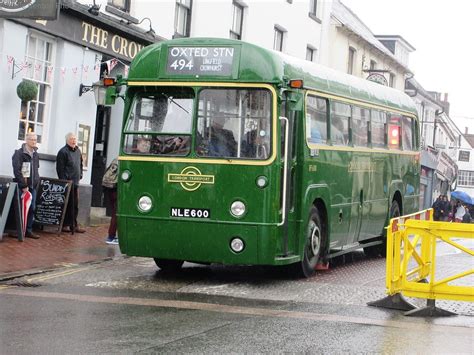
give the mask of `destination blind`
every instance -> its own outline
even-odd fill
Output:
[[[182,75],[201,75],[224,76],[230,76],[232,73],[234,58],[235,48],[231,47],[168,47],[168,57],[166,70],[167,74]]]

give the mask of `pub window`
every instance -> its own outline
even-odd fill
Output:
[[[244,7],[240,4],[235,1],[233,3],[233,14],[232,27],[230,31],[230,38],[233,39],[238,39],[238,40],[242,39],[243,16],[244,12]]]
[[[275,26],[274,29],[274,44],[273,49],[279,51],[283,52],[284,36],[285,30],[278,26]]]
[[[331,102],[331,119],[330,134],[331,142],[335,145],[349,145],[349,121],[351,114],[351,106],[349,105],[337,102]]]
[[[192,4],[192,0],[176,0],[175,19],[175,37],[188,37],[190,34],[191,12]]]
[[[354,70],[354,65],[356,53],[356,49],[352,47],[349,47],[348,60],[348,65],[347,70],[348,74],[353,74]]]
[[[87,170],[89,166],[89,162],[88,158],[89,156],[89,152],[88,148],[90,143],[91,135],[90,137],[91,128],[89,125],[79,124],[78,126],[77,145],[81,151],[83,163],[83,167],[86,171]]]
[[[53,79],[53,69],[54,65],[53,58],[54,44],[50,39],[35,33],[29,33],[27,40],[27,51],[25,57],[27,68],[25,77],[37,86],[37,97],[30,101],[21,101],[19,120],[18,140],[25,140],[27,132],[35,132],[37,135],[38,143],[44,143],[44,135],[48,114],[51,104],[51,95]]]
[[[396,83],[396,78],[395,74],[391,73],[390,72],[389,81],[389,86],[393,88],[395,87]]]
[[[306,60],[313,62],[316,60],[316,56],[317,50],[313,47],[310,45],[308,45],[306,51]]]
[[[370,70],[375,70],[377,67],[377,62],[374,60],[370,60]]]
[[[327,143],[327,100],[310,95],[308,95],[306,101],[306,135],[308,142],[313,143]]]
[[[370,116],[370,111],[367,109],[361,108],[357,106],[352,106],[352,122],[351,126],[352,130],[352,141],[355,146],[367,146],[368,140],[368,123]]]
[[[371,110],[371,139],[372,147],[378,148],[385,147],[387,134],[386,133],[386,113],[381,111],[375,110]]]
[[[126,12],[130,12],[130,0],[108,0],[108,5],[112,6],[122,11]]]
[[[309,17],[319,22],[318,16],[318,0],[310,0],[310,6],[309,13]]]

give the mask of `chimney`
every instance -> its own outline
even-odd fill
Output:
[[[445,93],[444,96],[444,102],[448,102],[448,93]]]
[[[468,135],[468,127],[465,127],[465,135]]]

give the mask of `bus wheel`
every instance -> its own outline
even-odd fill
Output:
[[[184,262],[184,261],[180,260],[164,259],[153,258],[156,264],[162,271],[167,272],[175,272],[180,270]]]
[[[322,225],[318,209],[315,207],[313,207],[310,212],[309,220],[307,225],[305,243],[304,249],[303,258],[299,265],[299,269],[301,276],[306,277],[310,277],[314,274],[316,266],[320,258],[323,248],[323,241],[324,241]]]

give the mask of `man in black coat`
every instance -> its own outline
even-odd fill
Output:
[[[78,226],[77,220],[79,203],[78,187],[80,179],[82,179],[83,169],[83,164],[81,151],[77,145],[77,136],[73,133],[68,133],[66,136],[66,145],[58,151],[56,159],[56,170],[59,178],[63,180],[70,180],[73,184],[72,190],[69,196],[68,204],[65,217],[65,226],[69,225],[76,233],[83,233],[86,231]],[[69,232],[68,228],[63,228],[63,232]]]
[[[32,132],[26,133],[26,141],[21,148],[15,151],[12,157],[12,162],[14,178],[14,182],[18,183],[19,188],[24,192],[30,191],[32,198],[27,218],[27,224],[25,236],[29,238],[37,239],[40,237],[33,233],[32,229],[34,218],[36,191],[40,179],[39,172],[39,157],[37,151],[37,135]]]

